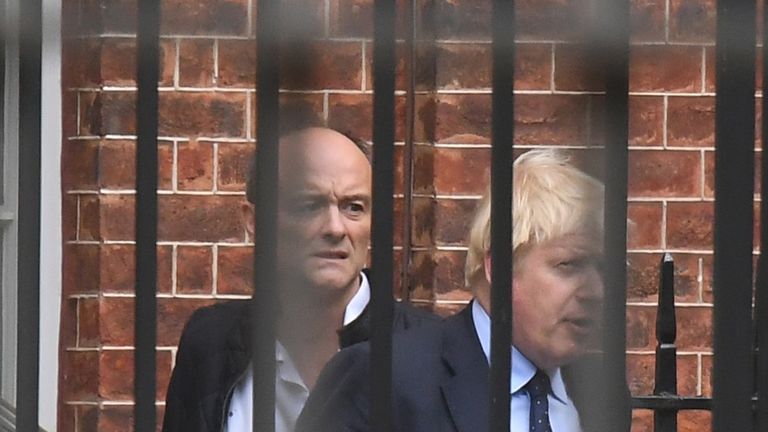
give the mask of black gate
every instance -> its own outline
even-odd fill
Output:
[[[768,431],[768,361],[758,359],[768,348],[768,248],[768,200],[761,200],[761,253],[754,292],[752,274],[755,76],[755,1],[719,0],[717,5],[716,187],[715,234],[714,380],[712,400],[676,396],[674,296],[672,290],[672,263],[668,256],[661,265],[662,283],[658,322],[657,377],[655,395],[634,398],[634,407],[656,410],[656,430],[675,431],[677,410],[712,409],[714,431]],[[20,75],[20,131],[19,290],[17,430],[36,430],[39,356],[40,106],[41,0],[23,0],[22,4]],[[139,0],[138,71],[137,223],[135,416],[137,430],[150,431],[156,428],[155,396],[157,188],[157,104],[159,0]],[[372,285],[372,365],[373,375],[372,422],[382,432],[390,430],[390,378],[392,301],[393,167],[395,48],[395,1],[375,0],[374,53],[374,200],[373,265],[377,270]],[[591,41],[594,57],[605,72],[606,106],[606,262],[608,286],[626,286],[626,256],[629,18],[629,0],[594,0],[591,5],[597,25]],[[273,287],[276,214],[276,197],[269,187],[276,178],[278,129],[278,1],[258,0],[258,122],[260,203],[257,216],[256,287]],[[499,119],[510,118],[513,108],[514,0],[493,0],[493,73],[492,190],[495,197],[492,209],[492,236],[511,239],[511,196],[513,123]],[[492,290],[491,431],[505,430],[509,422],[509,345],[512,314],[510,296],[511,267],[496,265]],[[605,309],[606,327],[619,330],[607,333],[604,343],[607,359],[608,404],[619,401],[625,379],[626,291],[607,290]],[[273,384],[274,358],[270,349],[255,355],[254,431],[267,432],[274,429],[274,393]],[[267,290],[256,291],[254,338],[271,342],[256,345],[271,347],[274,339],[274,295]],[[493,264],[511,262],[511,246],[493,242]],[[768,190],[768,147],[763,146],[761,190]],[[607,406],[605,430],[620,422],[621,411]],[[763,36],[763,91],[768,81],[768,37]],[[762,118],[763,138],[768,134],[768,119]]]

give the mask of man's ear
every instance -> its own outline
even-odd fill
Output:
[[[247,201],[243,201],[241,204],[241,220],[248,234],[249,239],[253,242],[255,230],[255,209],[253,204]]]
[[[487,251],[484,256],[484,270],[487,282],[490,285],[492,279],[491,276],[491,254]]]

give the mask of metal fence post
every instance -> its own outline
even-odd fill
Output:
[[[41,0],[25,0],[20,2],[19,77],[19,173],[19,196],[18,207],[18,264],[17,303],[18,310],[17,347],[16,428],[21,431],[36,431],[38,427],[38,417],[40,314],[39,304],[40,294],[40,198],[41,178],[40,174],[41,158],[41,97],[42,9]]]
[[[715,179],[714,296],[713,432],[752,431],[751,397],[753,388],[752,381],[752,266],[754,147],[755,18],[756,6],[754,2],[719,0],[717,4],[716,72]]]

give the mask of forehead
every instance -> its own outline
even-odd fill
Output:
[[[370,193],[371,183],[371,167],[368,160],[360,148],[347,137],[333,130],[321,128],[311,128],[285,138],[280,142],[280,188],[294,190],[315,186],[356,189],[356,193],[365,192]]]

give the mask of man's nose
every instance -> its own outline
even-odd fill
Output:
[[[585,274],[577,294],[580,299],[586,302],[602,303],[604,296],[604,283],[602,275],[597,269],[590,269]]]
[[[324,227],[324,236],[335,239],[343,238],[346,234],[346,227],[344,223],[343,216],[340,210],[337,206],[329,206],[326,216]]]

